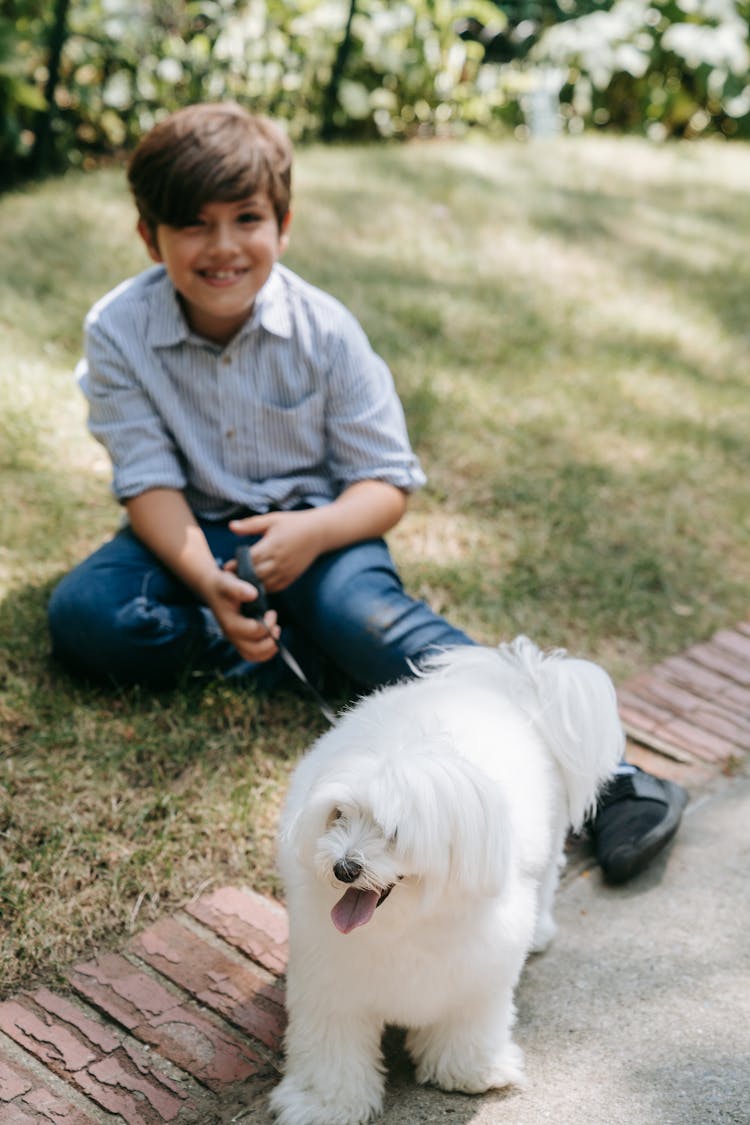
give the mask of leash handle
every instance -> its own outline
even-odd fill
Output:
[[[242,616],[262,620],[265,614],[270,608],[264,586],[254,570],[249,546],[239,546],[236,552],[237,571],[238,577],[254,586],[258,595],[254,601],[243,603],[241,609]]]
[[[265,614],[270,608],[266,592],[262,582],[257,575],[253,566],[249,546],[239,546],[236,552],[237,571],[238,577],[254,586],[259,594],[253,602],[243,602],[241,609],[242,615],[257,620],[267,628],[263,620]],[[336,725],[336,716],[324,699],[307,677],[295,658],[286,646],[277,638],[276,643],[281,657],[299,681],[305,685],[315,698],[321,712],[332,725]]]

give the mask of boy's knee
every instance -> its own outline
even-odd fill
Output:
[[[102,607],[97,604],[86,584],[78,581],[74,572],[61,581],[53,591],[48,604],[47,617],[53,656],[65,665],[75,670],[95,672],[98,659],[99,637],[111,632],[111,622],[105,620],[107,615]]]
[[[80,621],[82,617],[86,616],[85,593],[85,587],[75,581],[74,574],[68,574],[53,591],[49,600],[47,611],[48,624],[54,642],[64,639],[72,624]]]
[[[338,584],[335,588],[319,589],[315,606],[315,613],[321,633],[332,632],[339,636],[353,639],[361,638],[376,647],[387,647],[392,630],[405,608],[401,597],[392,595],[387,591],[376,591],[352,582]]]
[[[48,606],[48,623],[53,656],[70,670],[100,679],[137,680],[138,656],[170,635],[173,627],[168,607],[151,604],[142,595],[121,603],[115,599],[103,597],[97,583],[81,581],[74,571],[64,579],[52,593]]]

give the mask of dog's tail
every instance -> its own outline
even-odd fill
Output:
[[[599,787],[612,773],[624,753],[625,737],[619,718],[616,694],[612,681],[602,667],[588,660],[570,657],[561,649],[543,653],[528,637],[520,636],[511,643],[499,646],[497,651],[510,676],[520,675],[518,701],[549,746],[563,774],[568,800],[570,824],[578,829],[594,807]]]

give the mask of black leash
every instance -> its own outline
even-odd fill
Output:
[[[241,611],[244,616],[254,618],[264,625],[268,634],[272,635],[263,620],[265,614],[270,608],[264,586],[254,570],[249,546],[241,546],[236,550],[237,573],[240,578],[256,588],[258,596],[254,601],[243,603]],[[321,712],[332,725],[336,725],[336,716],[325,700],[308,678],[295,658],[289,650],[279,639],[273,638],[278,648],[280,656],[299,681],[305,685],[315,698]]]

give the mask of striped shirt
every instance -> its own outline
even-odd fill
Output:
[[[225,347],[192,333],[163,265],[154,267],[118,286],[95,305],[86,319],[85,357],[76,370],[88,403],[90,432],[106,447],[113,465],[113,492],[121,502],[156,487],[182,490],[196,516],[220,520],[241,508],[257,511],[331,502],[345,487],[364,479],[379,479],[411,492],[426,480],[409,442],[403,410],[386,363],[374,353],[360,325],[341,303],[277,263],[256,300],[250,319]]]

